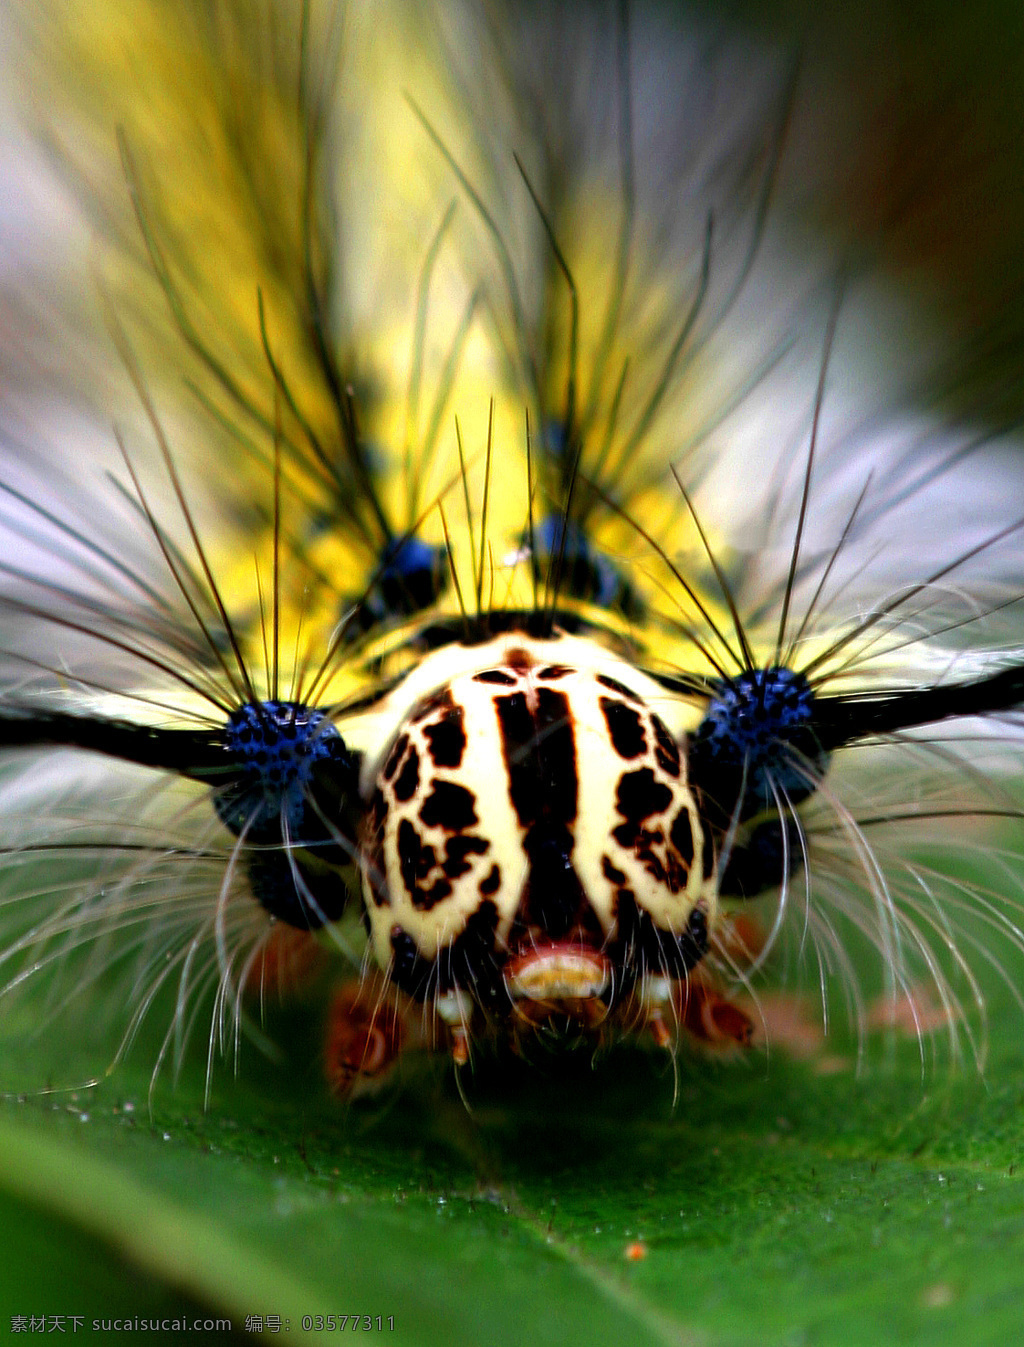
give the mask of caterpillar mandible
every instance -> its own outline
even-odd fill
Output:
[[[690,38],[667,15],[614,5],[602,25],[568,7],[420,10],[260,6],[257,26],[232,4],[105,7],[59,50],[78,72],[61,171],[99,218],[85,335],[115,354],[64,387],[61,417],[26,383],[25,432],[11,414],[2,493],[4,926],[0,955],[0,1005],[44,981],[58,1004],[100,994],[121,971],[127,1047],[166,987],[174,1004],[152,1077],[182,1059],[196,1021],[207,1016],[207,1090],[218,1051],[236,1053],[265,991],[316,961],[339,969],[324,1046],[328,1087],[343,1097],[382,1084],[407,1047],[439,1049],[462,1071],[485,1049],[531,1056],[634,1039],[674,1054],[685,1041],[746,1046],[757,1030],[757,974],[793,934],[815,960],[826,1007],[835,983],[859,1025],[870,1020],[854,945],[872,946],[890,999],[916,1005],[926,982],[953,1050],[984,1050],[965,1003],[982,1003],[965,913],[1010,951],[1022,947],[1011,891],[988,893],[913,853],[912,832],[998,816],[1017,826],[1013,714],[1024,699],[1024,664],[1013,631],[1023,519],[1004,500],[1017,471],[995,435],[876,393],[891,348],[861,355],[877,296],[856,266],[788,238],[779,185],[801,85],[792,54],[765,62],[727,109],[701,60],[685,72],[683,100],[668,97]],[[130,16],[150,58],[141,82],[128,82],[121,45]],[[576,79],[553,97],[571,48]]]

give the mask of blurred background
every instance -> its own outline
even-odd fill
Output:
[[[801,80],[784,188],[811,223],[845,246],[872,252],[884,274],[917,301],[950,342],[949,359],[938,394],[950,411],[1015,423],[1024,411],[1024,305],[1024,9],[1004,0],[968,7],[940,0],[918,3],[864,0],[856,5],[740,2],[702,7],[707,14],[746,30],[754,41],[769,37],[803,52]]]

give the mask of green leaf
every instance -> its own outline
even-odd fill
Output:
[[[916,1043],[908,1040],[858,1078],[850,1043],[802,1062],[758,1054],[726,1062],[681,1059],[675,1106],[673,1073],[658,1059],[637,1051],[612,1052],[596,1064],[481,1062],[465,1082],[467,1110],[444,1067],[412,1069],[403,1087],[375,1103],[344,1108],[327,1101],[317,1075],[316,1028],[296,1014],[275,1027],[292,1051],[276,1068],[244,1045],[241,1077],[218,1067],[210,1109],[203,1111],[204,1054],[190,1060],[176,1086],[161,1081],[148,1111],[149,1070],[159,1035],[141,1038],[129,1059],[94,1089],[11,1097],[0,1112],[0,1207],[38,1255],[7,1260],[0,1273],[2,1314],[163,1314],[224,1315],[241,1331],[246,1315],[281,1315],[292,1341],[328,1341],[313,1315],[372,1315],[375,1335],[409,1343],[711,1343],[1006,1342],[1017,1332],[1023,1286],[1024,1206],[1016,1166],[1023,1160],[1020,1008],[992,988],[991,1063],[986,1084],[963,1072],[922,1071]],[[28,1055],[12,1041],[4,1060],[5,1078],[84,1079],[98,1044],[63,1043],[59,1078],[37,1044]],[[104,1306],[90,1289],[104,1270],[113,1286],[122,1261],[144,1275]]]

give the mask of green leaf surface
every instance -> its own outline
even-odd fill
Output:
[[[921,1068],[916,1042],[904,1041],[858,1076],[850,1043],[801,1063],[778,1051],[727,1062],[681,1060],[675,1106],[672,1071],[646,1053],[620,1051],[590,1062],[543,1067],[484,1061],[466,1081],[467,1109],[443,1066],[412,1070],[402,1087],[374,1103],[343,1108],[325,1099],[315,1060],[315,1029],[297,1017],[276,1027],[293,1051],[276,1067],[245,1046],[240,1077],[218,1068],[210,1109],[203,1111],[203,1054],[147,1103],[154,1036],[96,1088],[9,1097],[0,1114],[0,1211],[21,1252],[0,1267],[0,1332],[13,1314],[227,1316],[239,1333],[247,1315],[280,1315],[289,1341],[324,1342],[338,1332],[308,1326],[315,1315],[374,1315],[371,1333],[407,1343],[712,1343],[1006,1342],[1016,1335],[1024,1302],[1024,1144],[1020,1009],[993,988],[988,1076]],[[83,1079],[101,1044],[63,1043],[60,1067],[46,1066],[47,1079]],[[43,1050],[9,1042],[4,1056],[6,1078],[42,1072]]]

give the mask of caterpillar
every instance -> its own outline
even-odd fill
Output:
[[[327,1087],[344,1098],[381,1085],[407,1049],[447,1052],[459,1073],[489,1049],[532,1057],[632,1040],[674,1055],[683,1043],[746,1047],[758,1028],[758,977],[786,950],[815,967],[826,1019],[837,995],[863,1030],[872,1022],[863,945],[879,967],[882,998],[983,1058],[981,964],[993,964],[1019,1000],[1011,960],[1022,948],[1011,865],[991,884],[963,876],[951,856],[996,820],[1019,833],[1015,715],[1024,698],[1024,663],[1013,627],[1023,520],[1005,506],[1014,449],[984,424],[944,424],[922,384],[912,399],[882,391],[891,349],[862,354],[882,302],[858,269],[787,239],[778,192],[800,73],[789,52],[717,87],[676,18],[619,4],[605,14],[482,4],[432,14],[391,6],[380,24],[368,8],[153,4],[96,8],[59,50],[77,75],[59,173],[96,216],[100,256],[81,261],[97,320],[61,314],[51,339],[116,353],[64,378],[60,416],[50,415],[27,338],[24,426],[11,414],[0,484],[4,669],[0,714],[4,835],[0,1007],[41,993],[55,1012],[104,995],[124,1013],[123,1052],[163,996],[172,1008],[152,1076],[179,1064],[205,1018],[208,1092],[217,1053],[236,1054],[270,992],[327,964],[339,985],[324,1012]]]

